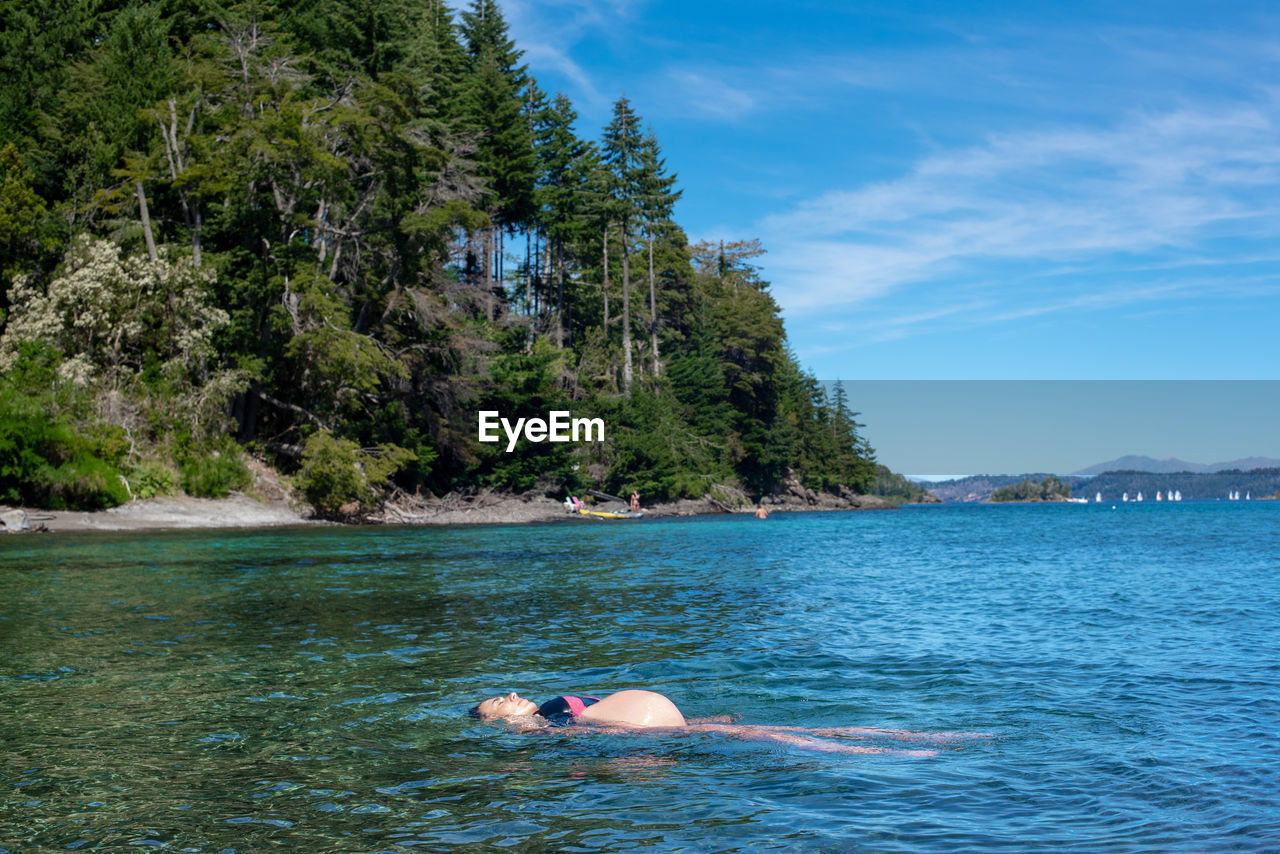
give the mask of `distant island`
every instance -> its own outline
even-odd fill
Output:
[[[1050,476],[1042,480],[1028,479],[1016,484],[1011,484],[995,490],[988,499],[993,503],[1024,502],[1057,502],[1066,501],[1071,498],[1071,487],[1059,478]]]
[[[983,474],[938,481],[921,481],[917,484],[943,502],[952,503],[973,503],[988,501],[997,489],[1029,480],[1042,480],[1056,475],[1042,472],[1011,475],[997,475]],[[1068,477],[1064,478],[1069,484],[1083,479]]]

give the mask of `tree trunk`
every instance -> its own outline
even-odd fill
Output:
[[[629,243],[626,230],[626,219],[620,226],[622,246],[623,284],[623,300],[622,323],[624,356],[623,369],[623,391],[626,396],[630,396],[633,377],[632,344],[629,308],[630,285],[629,274]]]
[[[202,216],[198,200],[197,201],[192,203],[192,211],[193,223],[191,232],[193,259],[193,263],[196,268],[200,268],[202,261],[202,247],[201,238]]]
[[[602,283],[603,305],[603,326],[607,342],[607,332],[609,323],[608,293],[609,289],[607,240],[609,231],[607,223],[603,232],[603,272]]]
[[[653,373],[655,377],[660,374],[656,313],[656,294],[654,264],[654,239],[650,231],[648,243],[650,318],[650,326],[651,346],[653,362]]]
[[[483,255],[483,278],[482,285],[484,290],[487,320],[491,323],[495,320],[495,310],[493,294],[494,235],[492,225],[486,228],[483,243],[484,250]]]
[[[557,286],[556,297],[556,334],[557,346],[563,350],[565,343],[565,325],[564,286],[564,262],[562,245],[557,240],[556,245],[556,258],[555,262]]]
[[[543,287],[542,302],[542,310],[544,314],[548,312],[553,302],[552,298],[551,285],[553,273],[553,252],[552,241],[549,235],[544,232],[542,236],[542,248],[539,257],[539,265],[540,281]]]
[[[327,243],[325,237],[324,229],[326,201],[322,198],[319,203],[315,217],[316,224],[316,235],[318,262],[322,265],[327,257]]]
[[[185,173],[190,166],[190,155],[186,145],[192,134],[200,100],[194,105],[187,120],[185,137],[180,145],[177,133],[178,127],[175,100],[169,98],[169,124],[167,128],[162,118],[158,117],[158,123],[165,149],[166,157],[170,167],[170,177],[176,182],[180,174]],[[202,261],[202,250],[201,239],[202,217],[198,200],[188,197],[186,190],[178,189],[178,198],[183,211],[184,221],[190,231],[192,244],[192,258],[194,266],[200,268]]]
[[[139,204],[140,216],[149,257],[152,262],[158,261],[158,257],[150,220],[148,207],[142,181],[137,179],[135,186]]]
[[[335,248],[328,274],[330,280],[335,280],[337,274],[340,257],[341,257],[343,244],[339,242]]]

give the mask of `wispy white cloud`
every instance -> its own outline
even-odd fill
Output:
[[[723,80],[693,70],[668,70],[668,77],[676,95],[695,113],[703,116],[724,119],[734,119],[742,117],[753,111],[757,105],[756,97],[745,89],[733,85]]]
[[[579,101],[594,109],[601,109],[609,103],[607,96],[600,92],[593,78],[560,47],[547,42],[532,42],[525,49],[525,59],[531,66],[541,70],[551,68],[570,80],[576,87],[575,95]]]
[[[599,111],[607,108],[611,99],[603,94],[595,76],[571,55],[574,49],[586,39],[609,40],[620,37],[646,4],[643,0],[504,0],[502,7],[512,35],[536,74],[554,71],[570,81],[576,89],[571,94],[577,103],[588,110]]]
[[[905,338],[921,325],[930,325],[942,320],[953,320],[958,317],[974,317],[979,313],[984,312],[994,303],[988,299],[970,300],[955,304],[947,304],[928,310],[905,315],[900,314],[877,319],[876,323],[863,331],[869,342],[874,343]]]
[[[980,144],[923,157],[905,174],[892,180],[823,194],[764,220],[760,227],[767,246],[778,247],[769,257],[768,272],[785,307],[800,311],[863,303],[915,282],[939,287],[1000,274],[1001,266],[1017,269],[1012,276],[1038,278],[1057,274],[1062,287],[1074,289],[1073,296],[1027,308],[1006,281],[990,282],[989,290],[1007,307],[991,315],[1006,320],[1046,311],[1169,297],[1178,287],[1134,290],[1126,277],[1091,297],[1078,296],[1081,281],[1112,268],[1145,264],[1166,266],[1238,263],[1221,242],[1249,241],[1240,254],[1256,254],[1259,242],[1280,236],[1280,113],[1273,102],[1263,101],[1226,108],[1187,108],[1155,114],[1134,114],[1108,128],[1074,127],[992,134]],[[1077,275],[1061,275],[1062,264],[1073,265]]]

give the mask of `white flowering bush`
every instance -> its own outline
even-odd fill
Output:
[[[181,424],[195,439],[219,432],[226,401],[245,386],[246,380],[239,372],[217,369],[213,335],[230,321],[226,312],[210,303],[208,295],[216,277],[213,269],[196,269],[187,258],[174,258],[165,250],[155,262],[143,257],[121,257],[120,248],[111,242],[84,235],[75,241],[65,257],[62,272],[43,290],[27,277],[16,277],[10,296],[11,310],[0,344],[0,371],[11,371],[23,350],[35,345],[58,353],[57,381],[92,393],[98,401],[98,413],[106,422],[133,431],[144,417],[161,431]],[[151,375],[162,379],[143,383],[143,373],[155,368]]]

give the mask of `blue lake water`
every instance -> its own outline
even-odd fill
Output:
[[[340,851],[345,852],[698,850],[1213,852],[1280,849],[1280,501],[1138,506],[943,506],[874,513],[777,514],[765,522],[736,517],[461,529],[404,528],[6,537],[0,548],[0,850]],[[738,715],[743,723],[812,727],[859,726],[989,733],[989,737],[928,740],[936,756],[846,755],[711,734],[523,733],[465,716],[477,699],[510,689],[539,700],[567,691],[597,695],[632,686],[668,693],[688,716]]]

